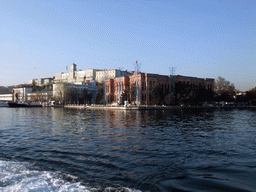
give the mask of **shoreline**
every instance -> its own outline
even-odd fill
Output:
[[[156,106],[150,105],[132,106],[115,106],[97,105],[93,105],[89,106],[83,105],[72,104],[68,105],[65,105],[62,107],[67,108],[86,109],[95,109],[114,110],[173,110],[192,109],[256,109],[256,106],[221,106],[213,107],[195,106]]]

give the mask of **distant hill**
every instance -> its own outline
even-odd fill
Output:
[[[3,87],[5,86],[0,86],[0,94],[6,94],[11,93],[11,92],[14,87],[13,86]]]

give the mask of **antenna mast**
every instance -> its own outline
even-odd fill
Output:
[[[172,67],[168,69],[170,69],[170,74],[171,88],[171,92],[173,93],[175,89],[175,80],[176,76],[175,75],[175,71],[176,67]]]
[[[136,74],[136,84],[135,82],[136,88],[136,105],[138,106],[140,103],[140,94],[141,96],[140,92],[140,88],[139,75],[139,71],[141,64],[137,63],[139,62],[137,60],[135,64],[134,63]]]
[[[103,80],[103,94],[104,98],[103,105],[107,105],[108,104],[106,91],[107,91],[106,81],[107,77],[107,74],[106,69],[104,69],[103,74],[104,75]]]

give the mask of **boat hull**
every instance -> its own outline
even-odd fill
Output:
[[[24,103],[20,103],[10,102],[8,103],[9,107],[42,107],[42,105],[38,105],[40,104],[36,105]]]

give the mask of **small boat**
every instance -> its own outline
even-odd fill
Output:
[[[43,106],[39,103],[35,102],[30,103],[24,102],[8,102],[9,107],[41,107]]]
[[[63,105],[59,104],[58,104],[54,101],[49,102],[48,103],[46,102],[42,103],[42,106],[45,107],[63,107]]]
[[[8,107],[9,106],[7,102],[1,101],[0,102],[0,107]]]

